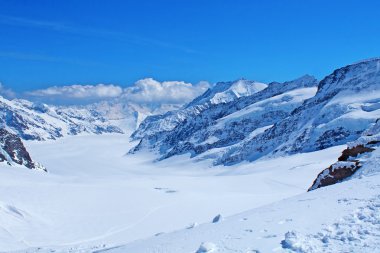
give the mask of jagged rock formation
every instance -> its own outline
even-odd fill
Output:
[[[376,124],[363,133],[363,135],[357,140],[353,142],[348,143],[348,147],[343,151],[341,156],[338,158],[338,162],[335,163],[328,168],[322,171],[317,177],[308,191],[311,191],[323,187],[341,182],[349,178],[362,167],[363,160],[362,155],[373,152],[378,148],[380,141],[380,122],[377,122]]]
[[[5,162],[9,165],[17,164],[26,167],[30,169],[42,170],[46,171],[46,169],[41,165],[33,161],[21,140],[18,136],[9,132],[3,128],[0,128],[0,162]]]

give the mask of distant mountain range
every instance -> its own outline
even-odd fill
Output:
[[[306,75],[292,81],[282,83],[274,82],[268,84],[242,79],[230,82],[220,82],[189,103],[183,106],[167,104],[159,105],[154,107],[140,104],[127,102],[120,99],[81,106],[59,106],[42,104],[19,99],[10,100],[0,97],[0,125],[5,135],[36,141],[53,140],[61,137],[85,134],[124,133],[128,134],[132,132],[131,139],[138,141],[137,145],[128,152],[132,154],[146,150],[157,153],[159,160],[182,154],[188,154],[195,159],[212,159],[215,164],[231,165],[245,161],[252,161],[267,156],[277,156],[318,150],[355,140],[380,117],[380,58],[373,58],[337,69],[320,81],[311,76]],[[4,154],[4,147],[2,160],[8,160]]]
[[[360,134],[380,117],[380,59],[374,58],[343,67],[334,71],[319,82],[313,76],[304,76],[293,81],[282,83],[275,82],[265,85],[243,80],[226,83],[219,83],[182,109],[169,112],[163,115],[147,117],[132,135],[133,139],[140,140],[138,145],[129,152],[136,153],[142,150],[149,150],[157,153],[160,159],[165,159],[173,156],[187,153],[197,159],[213,159],[215,164],[231,165],[244,161],[252,161],[265,156],[275,156],[320,150],[336,145],[344,144],[358,138]]]

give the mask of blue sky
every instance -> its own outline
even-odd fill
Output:
[[[380,25],[379,19],[380,1],[328,1],[324,0],[232,1],[167,0],[157,1],[118,1],[72,0],[60,1],[38,0],[0,0],[0,81],[6,86],[18,92],[33,90],[58,85],[112,83],[125,87],[142,78],[152,77],[158,80],[181,80],[194,83],[204,80],[211,82],[233,80],[242,77],[265,82],[290,80],[307,73],[321,78],[336,68],[361,59],[380,56]]]

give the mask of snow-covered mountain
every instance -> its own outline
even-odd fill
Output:
[[[305,76],[290,82],[281,83],[272,83],[260,90],[254,89],[256,93],[224,100],[213,99],[222,90],[226,90],[223,84],[215,87],[193,101],[186,108],[158,116],[150,117],[143,121],[138,130],[131,136],[135,139],[140,139],[140,143],[129,152],[136,153],[144,149],[152,150],[158,153],[161,159],[184,153],[189,153],[200,158],[211,158],[215,160],[215,164],[231,165],[243,161],[252,161],[265,156],[274,156],[319,150],[351,141],[359,137],[364,130],[380,116],[380,59],[375,58],[370,60],[362,61],[336,70],[318,83],[314,77]],[[205,101],[210,101],[204,104],[198,104]],[[216,97],[225,97],[223,94]]]
[[[249,96],[258,92],[266,88],[267,84],[241,79],[231,82],[219,82],[214,87],[209,89],[204,93],[182,108],[177,110],[167,112],[166,114],[147,117],[140,125],[138,129],[132,134],[131,138],[135,140],[150,136],[160,135],[160,133],[170,131],[188,119],[195,117],[211,107],[226,103],[231,102],[239,98]]]
[[[19,146],[23,143],[16,135],[4,130],[1,149],[0,178],[1,186],[0,221],[0,247],[4,252],[36,253],[60,252],[64,253],[185,252],[295,252],[379,252],[380,162],[380,111],[380,59],[371,59],[340,68],[319,82],[309,75],[289,82],[264,85],[244,80],[219,84],[182,108],[156,116],[148,116],[132,136],[141,142],[133,148],[134,143],[117,135],[84,134],[80,136],[45,142],[26,141],[25,145],[34,157],[48,167],[50,173],[32,173],[28,170],[10,170],[5,163],[26,165],[34,163]],[[61,115],[85,127],[94,118],[96,123],[113,126],[122,129],[127,126],[132,128],[147,115],[158,112],[158,107],[130,104],[115,100],[79,107],[54,107],[18,100],[2,100],[8,110],[22,117],[20,121],[10,120],[20,124],[24,122],[28,128],[5,124],[13,132],[39,129],[38,136],[50,135],[42,126],[55,126],[68,124]],[[162,161],[152,162],[158,157],[141,151],[146,149],[158,153]],[[126,148],[131,148],[134,155],[124,156]],[[37,127],[39,117],[46,121]],[[216,166],[210,169],[213,161]]]
[[[31,169],[42,170],[47,171],[43,166],[36,162],[31,159],[30,155],[26,149],[20,138],[16,135],[9,132],[3,128],[0,128],[0,162],[4,162],[11,166],[15,165],[19,165]]]
[[[207,103],[202,105],[198,105],[198,101],[212,101],[216,94],[223,89],[218,86],[220,85],[224,88],[225,83],[217,84],[214,88],[209,90],[189,104],[190,106],[182,110],[176,111],[174,115],[181,115],[181,121],[176,121],[176,124],[169,127],[156,127],[156,123],[161,123],[161,126],[167,126],[166,122],[171,122],[174,112],[170,112],[165,115],[148,118],[140,125],[140,127],[132,136],[143,136],[139,144],[131,151],[134,152],[146,148],[156,150],[165,158],[175,155],[190,152],[194,156],[215,148],[227,147],[241,142],[258,134],[278,121],[288,116],[292,110],[301,105],[304,100],[313,96],[316,91],[317,80],[311,76],[304,76],[293,81],[282,83],[273,82],[252,94],[245,96],[218,103]],[[217,95],[220,97],[224,95]],[[211,98],[207,100],[204,98]]]
[[[318,83],[318,90],[315,96],[307,100],[299,107],[294,110],[290,116],[278,122],[272,127],[263,133],[240,145],[231,149],[218,160],[218,163],[231,164],[245,160],[251,161],[259,158],[265,155],[275,155],[292,154],[300,152],[308,152],[327,148],[335,145],[344,144],[350,141],[357,139],[364,130],[365,130],[380,117],[380,59],[372,59],[349,65],[336,70]]]
[[[56,139],[65,136],[84,134],[123,133],[128,133],[134,131],[139,124],[146,116],[158,113],[163,113],[169,110],[178,109],[178,105],[165,104],[153,107],[147,105],[132,103],[121,99],[101,102],[80,106],[57,106],[34,102],[22,99],[17,99],[9,100],[0,96],[0,125],[9,131],[16,134],[26,140],[41,140]]]
[[[45,104],[35,103],[25,100],[18,99],[10,100],[0,97],[0,123],[2,127],[26,140],[41,140],[54,139],[69,135],[76,135],[80,133],[93,133],[97,134],[104,133],[120,133],[124,132],[119,127],[112,125],[104,118],[98,112],[84,108],[76,107],[69,107],[49,106]]]

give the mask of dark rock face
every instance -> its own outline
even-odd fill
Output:
[[[346,161],[351,157],[356,157],[360,154],[361,154],[374,151],[376,149],[369,147],[367,147],[363,145],[359,145],[354,147],[345,149],[342,153],[342,154],[338,159],[338,161]],[[371,144],[373,143],[368,143]]]
[[[0,162],[6,162],[10,165],[13,163],[24,166],[30,169],[41,169],[45,171],[47,170],[37,163],[36,163],[31,159],[30,155],[23,144],[20,138],[16,135],[9,132],[3,128],[0,128]]]
[[[361,167],[358,160],[345,165],[337,166],[332,165],[328,168],[322,171],[317,177],[313,184],[308,190],[309,191],[313,190],[338,183],[351,176]]]
[[[379,143],[380,137],[380,123],[378,120],[373,127],[368,129],[360,138],[353,142],[349,144],[347,148],[343,151],[337,162],[332,165],[328,168],[319,173],[317,177],[314,181],[312,185],[307,191],[311,191],[323,187],[335,184],[347,179],[350,177],[362,167],[362,163],[360,155],[372,152],[377,148]]]

